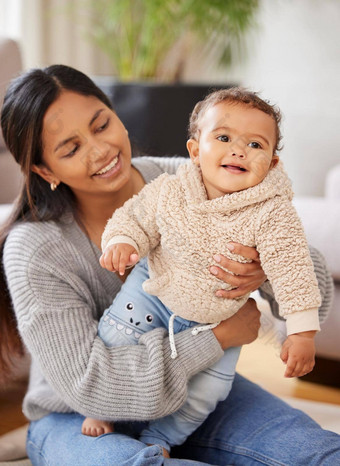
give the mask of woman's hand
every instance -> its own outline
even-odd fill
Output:
[[[253,261],[248,263],[241,263],[227,258],[221,254],[214,256],[214,260],[222,267],[233,273],[229,273],[217,266],[210,266],[210,272],[218,278],[226,283],[231,285],[235,288],[229,291],[225,290],[220,290],[216,291],[216,295],[222,297],[232,299],[239,297],[247,293],[254,291],[260,287],[266,279],[266,276],[261,266],[258,253],[255,248],[248,247],[237,243],[229,243],[226,247],[235,254],[237,254]]]
[[[247,302],[238,310],[238,312],[228,319],[223,321],[216,327],[211,331],[213,331],[223,350],[225,350],[231,347],[235,347],[251,343],[257,338],[260,325],[260,314],[255,301],[250,297]]]

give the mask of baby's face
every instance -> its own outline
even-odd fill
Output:
[[[201,168],[203,180],[209,199],[213,199],[224,195],[243,190],[256,185],[264,179],[268,172],[278,161],[278,156],[273,155],[276,138],[276,129],[274,119],[269,115],[257,109],[241,104],[235,104],[227,102],[221,102],[208,109],[202,117],[199,126],[200,132],[199,141],[190,139],[187,145],[192,161]]]

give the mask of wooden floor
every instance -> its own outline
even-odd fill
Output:
[[[340,405],[340,389],[324,385],[308,382],[294,378],[284,378],[285,365],[280,358],[281,343],[279,342],[278,335],[282,334],[284,327],[278,327],[273,321],[268,303],[262,299],[256,292],[253,296],[256,300],[262,315],[261,320],[261,327],[258,339],[250,345],[245,345],[242,349],[240,358],[237,367],[237,372],[251,380],[270,392],[280,397],[291,397]]]
[[[22,412],[22,401],[26,388],[27,383],[25,380],[13,382],[6,390],[0,390],[0,435],[23,425],[28,422],[27,421]]]
[[[330,387],[323,385],[307,382],[294,378],[290,379],[283,377],[285,366],[279,357],[279,353],[278,346],[274,344],[268,337],[266,338],[260,338],[252,344],[243,346],[237,368],[237,372],[274,394],[281,397],[291,397],[340,405],[340,389]]]
[[[302,381],[295,379],[288,379],[283,377],[285,367],[279,357],[279,351],[280,347],[277,342],[273,332],[269,331],[261,331],[260,336],[254,343],[243,347],[237,369],[238,372],[277,396],[301,398],[304,399],[318,401],[340,405],[340,390],[322,385]],[[0,435],[9,431],[26,423],[26,421],[21,410],[21,404],[26,388],[26,381],[18,381],[5,391],[0,391]]]

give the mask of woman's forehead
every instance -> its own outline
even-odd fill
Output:
[[[50,106],[46,112],[44,119],[44,126],[48,127],[52,130],[56,123],[66,119],[70,125],[74,125],[91,116],[95,108],[100,107],[106,107],[105,104],[95,97],[93,96],[86,96],[69,91],[63,91],[60,95]]]

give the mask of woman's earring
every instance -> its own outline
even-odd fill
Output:
[[[50,189],[53,191],[55,191],[57,188],[56,182],[55,184],[53,181],[50,185]]]

